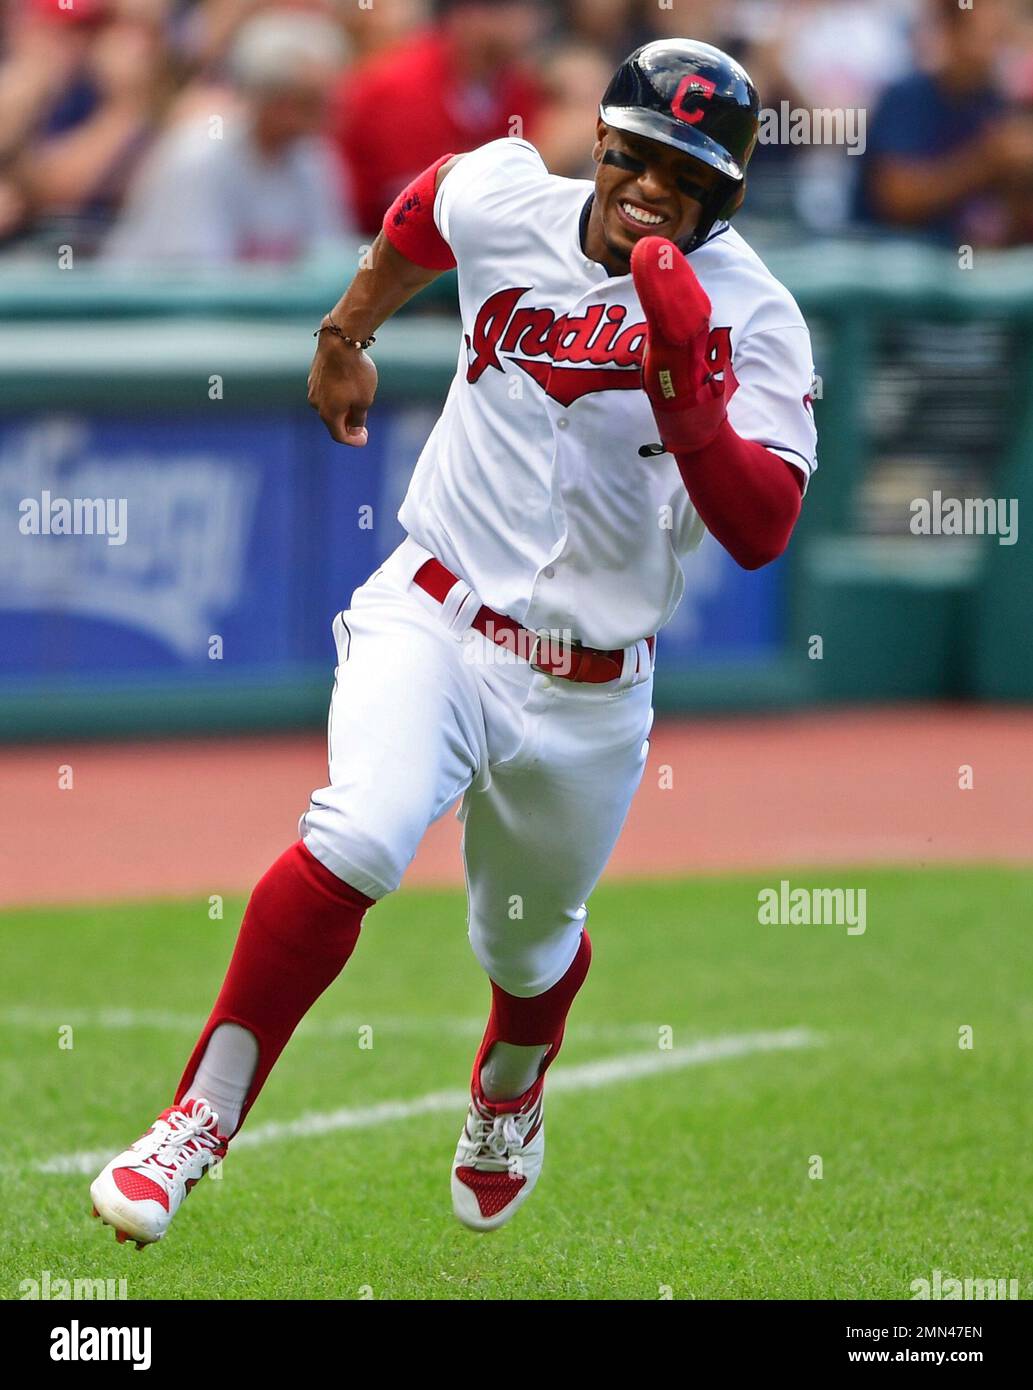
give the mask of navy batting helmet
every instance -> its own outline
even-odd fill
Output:
[[[746,169],[758,139],[760,104],[757,90],[744,68],[723,51],[704,43],[686,39],[662,39],[647,44],[634,51],[617,70],[602,99],[600,115],[609,126],[678,148],[717,171],[722,177],[717,189],[705,197],[699,224],[686,250],[692,251],[706,239],[717,220],[730,218],[742,203],[745,193]]]

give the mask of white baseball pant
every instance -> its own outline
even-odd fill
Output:
[[[375,900],[397,888],[425,832],[460,796],[471,948],[492,980],[518,998],[540,995],[564,976],[577,951],[588,899],[616,843],[644,769],[652,718],[652,657],[644,640],[625,650],[623,675],[607,684],[590,685],[547,676],[469,627],[481,602],[461,580],[442,605],[411,581],[430,553],[408,537],[371,578],[354,592],[351,607],[333,621],[339,660],[329,714],[329,785],[315,792],[298,828],[307,847],[332,873]]]

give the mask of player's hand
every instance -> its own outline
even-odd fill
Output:
[[[364,351],[343,342],[333,334],[321,333],[308,377],[308,403],[317,411],[335,442],[362,448],[368,443],[367,414],[374,401],[378,382],[377,370],[372,360]]]
[[[707,355],[710,332],[711,303],[682,252],[667,238],[647,237],[639,241],[632,251],[631,266],[635,287],[646,316],[649,331],[643,365],[643,385],[651,403],[664,445],[672,452],[695,452],[713,440],[725,418],[733,381],[730,371],[718,376],[711,373]]]

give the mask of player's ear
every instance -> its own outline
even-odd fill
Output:
[[[597,121],[596,133],[597,137],[593,150],[592,155],[594,162],[599,163],[603,156],[605,138],[609,129],[608,125],[600,118]]]

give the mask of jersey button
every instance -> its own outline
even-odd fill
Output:
[[[554,568],[550,565],[544,568],[543,574],[545,578],[550,579],[554,578],[555,574]]]
[[[566,430],[569,426],[569,420],[565,417],[561,417],[558,421],[557,427],[562,430]]]

